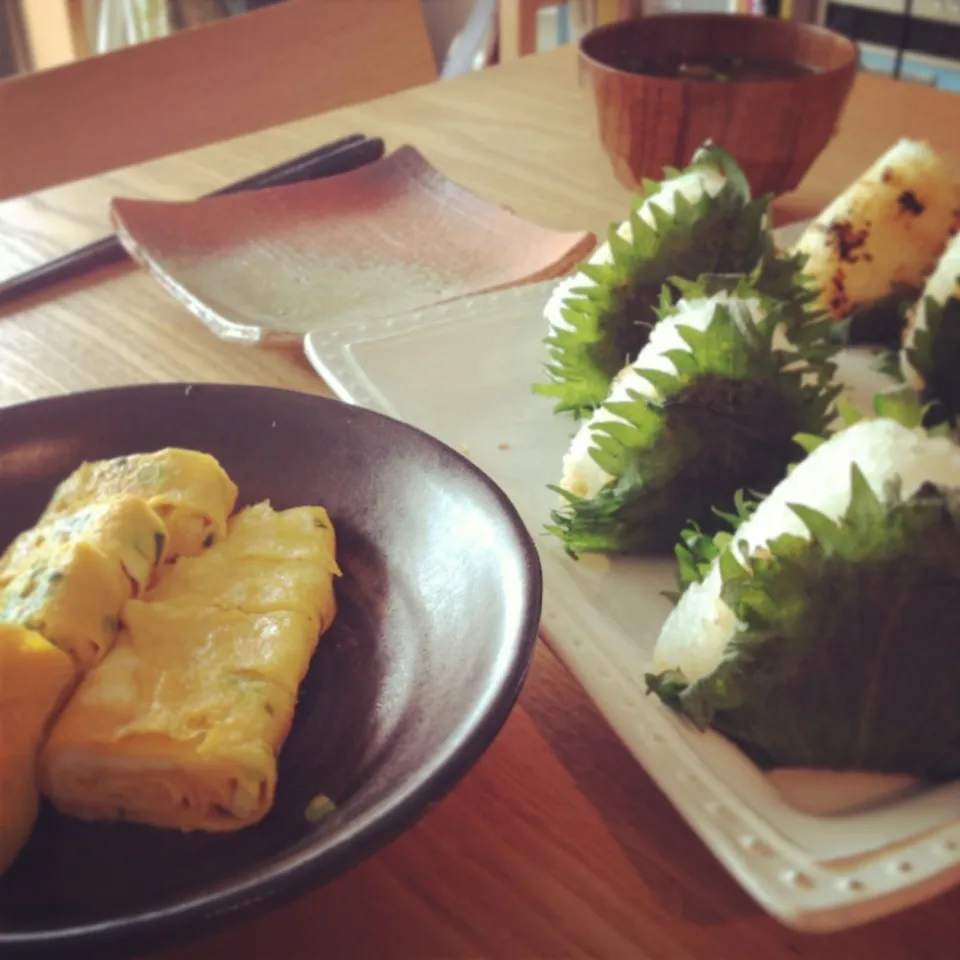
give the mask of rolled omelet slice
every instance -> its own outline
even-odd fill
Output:
[[[145,591],[155,570],[165,556],[166,536],[163,521],[142,499],[126,495],[87,505],[70,514],[55,514],[18,537],[5,552],[0,578],[0,622],[13,623],[38,632],[53,644],[71,655],[82,670],[88,670],[101,660],[113,644],[118,631],[121,608],[126,601]]]
[[[248,558],[302,560],[317,563],[339,573],[335,558],[336,540],[334,527],[326,509],[316,506],[298,507],[282,511],[274,511],[268,500],[243,509],[231,518],[229,524],[229,535],[223,549],[229,556],[239,559]]]
[[[53,729],[42,758],[42,791],[61,812],[88,820],[123,819],[182,830],[233,831],[258,822],[272,807],[277,777],[277,758],[291,725],[299,688],[321,635],[335,617],[331,580],[338,571],[333,553],[333,529],[326,514],[308,508],[277,513],[264,504],[239,514],[225,539],[196,560],[182,560],[162,576],[147,600],[132,600],[124,606],[122,634],[111,653],[87,675]]]
[[[217,538],[225,535],[228,519],[235,506],[238,489],[214,457],[208,454],[179,448],[167,448],[154,452],[84,463],[58,487],[45,512],[45,517],[72,512],[92,502],[124,493],[139,496],[163,519],[168,537],[168,558],[197,555]]]
[[[960,221],[960,174],[926,143],[901,139],[826,207],[801,236],[793,250],[809,257],[804,272],[814,281],[819,291],[818,305],[839,322],[857,311],[891,299],[909,299],[919,292]]]
[[[332,579],[341,574],[336,559],[335,533],[327,512],[321,507],[303,507],[275,513],[267,502],[242,510],[229,522],[229,534],[199,557],[185,558],[162,570],[155,585],[144,599],[155,602],[173,601],[258,614],[293,611],[309,617],[320,633],[334,618],[337,609]]]
[[[50,719],[65,699],[75,679],[75,667],[70,657],[35,632],[13,625],[0,623],[0,875],[12,864],[29,837],[38,812],[39,800],[37,756]]]
[[[155,569],[166,556],[166,528],[160,516],[140,498],[132,495],[122,495],[93,502],[71,513],[53,514],[19,535],[10,545],[0,559],[0,580],[40,556],[47,556],[73,541],[85,540],[107,555],[118,560],[138,593],[146,589]]]

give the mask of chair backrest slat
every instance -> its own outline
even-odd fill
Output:
[[[419,0],[286,0],[271,6],[68,65],[0,81],[0,199],[237,136],[432,81],[438,74]]]

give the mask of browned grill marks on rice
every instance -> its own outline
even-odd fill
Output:
[[[901,212],[918,216],[925,210],[925,206],[919,200],[914,192],[909,190],[904,190],[897,198],[897,202]]]
[[[843,269],[838,267],[830,279],[830,288],[831,292],[829,302],[831,308],[837,313],[843,313],[849,302],[845,284],[845,275]]]
[[[845,263],[857,263],[865,253],[864,248],[869,237],[871,224],[868,220],[862,229],[857,230],[849,219],[834,220],[827,228],[828,237],[836,249],[839,260]]]

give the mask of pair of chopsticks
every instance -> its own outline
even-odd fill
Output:
[[[348,172],[380,159],[386,150],[381,138],[369,138],[362,134],[353,134],[316,149],[205,195],[202,199],[324,178]],[[18,297],[41,290],[56,283],[77,277],[91,270],[124,260],[128,255],[120,240],[113,234],[11,278],[0,283],[0,306]]]

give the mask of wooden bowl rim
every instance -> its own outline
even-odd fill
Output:
[[[598,26],[582,36],[577,45],[580,61],[601,72],[621,77],[628,77],[640,82],[670,85],[702,85],[703,81],[680,77],[664,77],[651,74],[639,74],[608,64],[589,53],[585,48],[589,41],[597,37],[629,29],[636,29],[638,24],[656,21],[679,21],[705,23],[735,20],[746,22],[755,22],[759,20],[773,20],[783,28],[840,40],[847,48],[848,57],[846,61],[830,69],[797,77],[780,77],[755,80],[733,80],[724,85],[727,89],[782,83],[820,82],[825,78],[836,78],[843,73],[856,70],[859,59],[859,46],[854,40],[834,30],[815,24],[769,18],[751,14],[695,13],[672,13],[640,18],[632,18]]]

